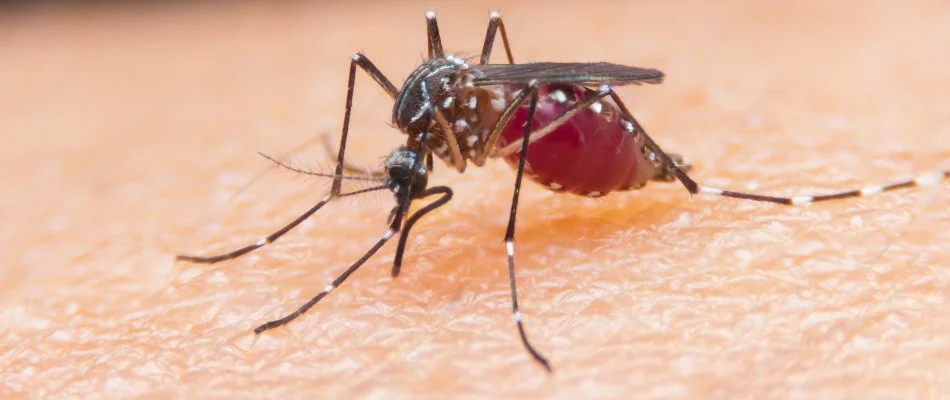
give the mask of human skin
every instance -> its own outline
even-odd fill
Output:
[[[679,184],[661,184],[595,199],[555,194],[526,182],[518,215],[516,257],[519,294],[529,337],[555,368],[549,376],[524,352],[512,323],[503,237],[515,174],[501,161],[458,174],[438,162],[430,185],[450,185],[456,197],[414,228],[400,278],[388,276],[395,245],[391,242],[326,299],[292,324],[255,337],[252,328],[295,310],[364,253],[384,232],[392,198],[387,194],[333,204],[274,244],[236,260],[210,265],[175,262],[175,253],[212,254],[249,244],[296,217],[326,194],[328,183],[270,169],[245,191],[240,189],[267,165],[257,150],[325,171],[331,163],[318,145],[293,154],[291,149],[321,133],[339,135],[349,58],[361,50],[398,85],[426,51],[422,5],[201,2],[21,9],[0,13],[0,177],[0,397],[100,397],[273,398],[409,397],[868,398],[942,397],[950,393],[950,289],[950,191],[947,183],[849,200],[793,208],[688,194]],[[668,77],[662,86],[625,88],[620,92],[645,128],[665,149],[682,153],[695,165],[692,177],[713,186],[789,195],[865,186],[950,168],[950,76],[945,54],[950,45],[950,5],[849,2],[801,4],[685,3],[594,6],[587,2],[575,6],[515,5],[502,9],[516,61],[606,61],[662,69]],[[406,138],[388,126],[391,100],[359,72],[348,153],[355,162],[371,165]],[[479,49],[492,4],[471,1],[437,7],[446,49]]]

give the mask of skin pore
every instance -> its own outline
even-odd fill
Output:
[[[329,182],[275,170],[232,198],[267,162],[255,150],[319,171],[333,169],[318,143],[295,154],[290,149],[320,133],[339,134],[348,63],[354,51],[364,51],[398,86],[426,52],[423,6],[332,3],[270,5],[219,2],[26,8],[0,13],[0,91],[3,173],[0,240],[0,397],[178,396],[187,398],[502,395],[513,397],[805,397],[814,398],[921,397],[950,391],[948,295],[950,220],[947,183],[800,208],[690,195],[678,184],[649,183],[643,190],[593,199],[553,194],[526,181],[521,194],[516,241],[519,300],[527,334],[555,368],[550,377],[523,351],[511,320],[504,238],[514,173],[498,160],[459,175],[437,160],[429,184],[452,186],[454,198],[413,228],[399,279],[389,278],[395,243],[388,244],[325,300],[290,325],[255,336],[252,328],[291,312],[324,287],[384,234],[392,200],[388,192],[335,202],[274,244],[232,261],[211,265],[174,262],[176,253],[212,254],[247,245],[293,219],[325,196]],[[661,69],[668,75],[663,86],[623,88],[619,92],[648,132],[667,150],[684,154],[695,167],[691,176],[710,186],[785,195],[809,194],[890,182],[947,167],[950,78],[938,55],[950,45],[948,6],[741,4],[549,6],[538,3],[502,9],[515,61],[608,61]],[[405,138],[388,125],[392,102],[369,78],[358,75],[348,154],[356,164],[374,166]],[[478,49],[493,5],[467,2],[437,7],[446,50]]]

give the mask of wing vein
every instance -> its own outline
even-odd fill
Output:
[[[603,62],[589,63],[571,63],[540,62],[521,64],[493,64],[472,66],[474,76],[473,85],[482,86],[527,83],[534,79],[539,80],[542,84],[561,83],[566,83],[592,86],[605,84],[615,86],[650,84],[657,84],[662,83],[664,76],[663,72],[653,69],[635,67]]]

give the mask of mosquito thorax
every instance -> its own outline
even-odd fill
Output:
[[[411,193],[414,197],[424,192],[427,186],[428,176],[428,170],[423,159],[416,163],[416,170],[413,177],[412,166],[416,159],[416,155],[414,151],[407,147],[403,146],[396,149],[386,159],[384,165],[387,176],[387,184],[392,191],[398,195],[405,192],[404,189],[411,186]]]
[[[416,69],[406,80],[394,103],[392,120],[396,127],[405,132],[410,133],[420,132],[424,127],[426,113],[430,107],[436,107],[455,95],[452,90],[464,79],[465,71],[470,67],[464,59],[449,55],[444,57],[430,59]]]
[[[486,137],[495,126],[505,108],[518,91],[501,85],[488,88],[476,86],[472,83],[481,75],[476,66],[472,66],[463,58],[451,55],[429,59],[410,74],[396,97],[392,117],[393,125],[412,138],[422,132],[427,131],[426,147],[436,156],[460,172],[464,170],[466,160],[474,161],[479,166],[485,162],[481,157],[486,150],[484,146]],[[411,139],[406,143],[411,147],[418,144]],[[457,146],[457,156],[453,156],[452,146]]]

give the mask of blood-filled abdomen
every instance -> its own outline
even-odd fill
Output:
[[[653,152],[643,150],[643,136],[637,134],[633,122],[622,116],[616,104],[608,97],[585,108],[542,138],[529,145],[525,169],[525,176],[552,190],[594,197],[598,197],[613,191],[640,188],[654,175],[655,163],[646,157]],[[573,105],[596,92],[574,85],[545,85],[539,88],[539,96],[532,126],[532,139],[546,126],[560,116]],[[496,147],[497,151],[523,138],[530,100],[515,113],[503,131]],[[521,152],[519,143],[516,152],[505,156],[505,160],[516,169]]]

